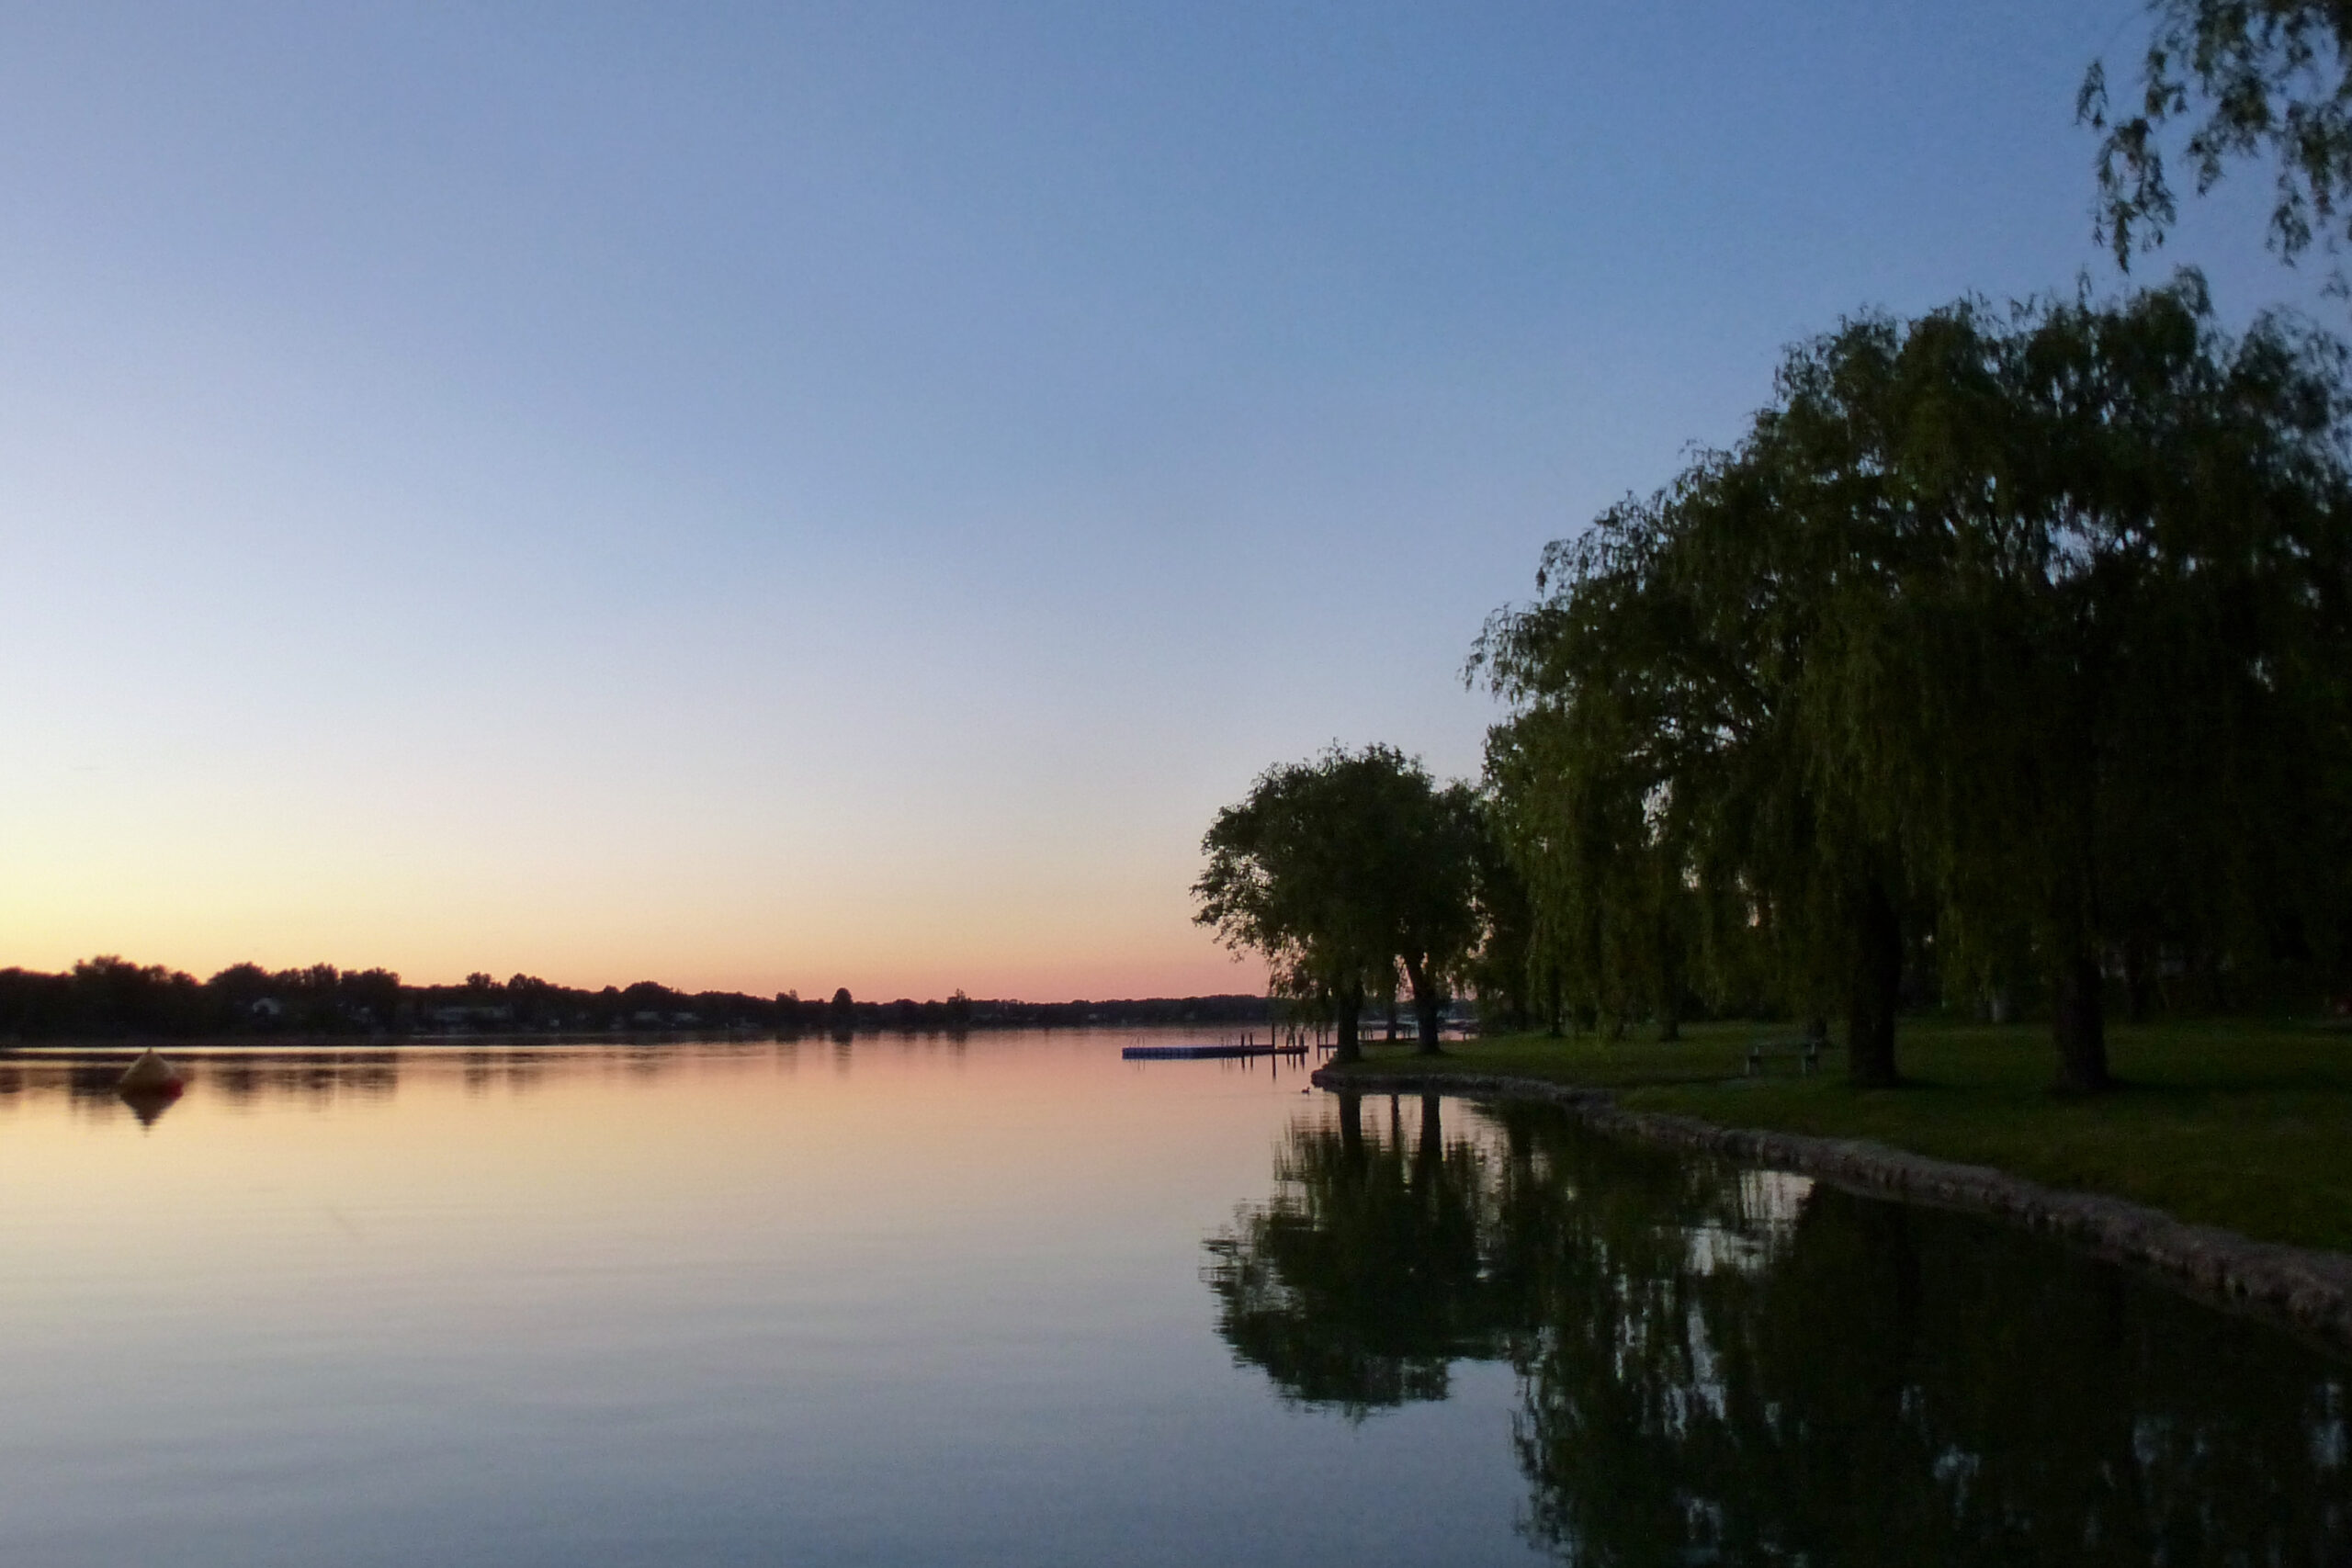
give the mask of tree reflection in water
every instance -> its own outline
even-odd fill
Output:
[[[1386,1138],[1363,1134],[1360,1100],[1343,1099],[1336,1129],[1294,1128],[1276,1163],[1277,1197],[1240,1217],[1234,1231],[1211,1240],[1208,1280],[1220,1298],[1220,1330],[1242,1359],[1265,1368],[1286,1400],[1335,1406],[1358,1421],[1376,1408],[1445,1396],[1451,1361],[1500,1352],[1481,1243],[1492,1224],[1478,1209],[1492,1198],[1482,1153],[1466,1143],[1446,1147],[1438,1134],[1438,1100],[1424,1099],[1419,1138],[1408,1144],[1394,1123]]]
[[[1445,1397],[1453,1360],[1509,1359],[1521,1379],[1513,1444],[1532,1488],[1522,1529],[1575,1563],[2334,1564],[2352,1560],[2352,1475],[2345,1361],[2275,1330],[2196,1303],[2146,1280],[1991,1222],[1852,1196],[1798,1178],[1640,1148],[1589,1134],[1550,1107],[1485,1109],[1449,1143],[1430,1098],[1409,1136],[1392,1101],[1385,1133],[1345,1100],[1335,1124],[1295,1125],[1276,1156],[1274,1194],[1207,1244],[1220,1334],[1289,1401],[1362,1419],[1387,1406]]]

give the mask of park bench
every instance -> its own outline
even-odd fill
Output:
[[[1746,1075],[1751,1077],[1764,1076],[1771,1056],[1784,1055],[1799,1064],[1801,1073],[1809,1076],[1818,1068],[1824,1042],[1819,1036],[1809,1035],[1750,1042],[1746,1057]]]

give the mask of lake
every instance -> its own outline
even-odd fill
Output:
[[[2352,1560],[2352,1365],[2339,1355],[1996,1224],[1594,1138],[1547,1107],[1334,1099],[1265,1064],[1120,1061],[1127,1032],[784,1043],[190,1054],[191,1089],[149,1124],[111,1095],[111,1068],[38,1051],[0,1059],[0,1562],[20,1568],[93,1564],[1082,1563],[2339,1563]]]

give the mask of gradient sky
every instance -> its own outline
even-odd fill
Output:
[[[1263,766],[1339,742],[1393,741],[1446,773],[1473,773],[1489,708],[1458,676],[1483,615],[1529,590],[1541,545],[1739,429],[1785,344],[1854,311],[2116,282],[2088,234],[2092,137],[2071,122],[2084,63],[2131,54],[2140,9],[2130,0],[1999,4],[952,5],[10,6],[0,28],[0,962],[51,968],[105,951],[207,973],[230,962],[386,964],[420,981],[521,970],[568,982],[1060,998],[1254,988],[1188,917],[1201,831]],[[2225,316],[2241,318],[2305,282],[2262,254],[2258,175],[2197,207],[2165,259],[2206,265]]]

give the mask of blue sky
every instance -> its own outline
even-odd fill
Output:
[[[1918,311],[1973,288],[1998,298],[2117,279],[2089,239],[2092,137],[2071,122],[2083,65],[2132,51],[2136,5],[894,6],[22,6],[0,16],[0,962],[51,967],[103,950],[206,971],[230,962],[388,964],[420,980],[494,973],[883,994],[1126,995],[1254,987],[1187,919],[1199,833],[1260,768],[1336,741],[1391,740],[1446,773],[1473,773],[1489,709],[1458,677],[1483,615],[1529,590],[1541,545],[1739,429],[1785,344],[1864,307]],[[2200,204],[2147,278],[2198,262],[2230,317],[2312,290],[2261,252],[2258,175]]]

